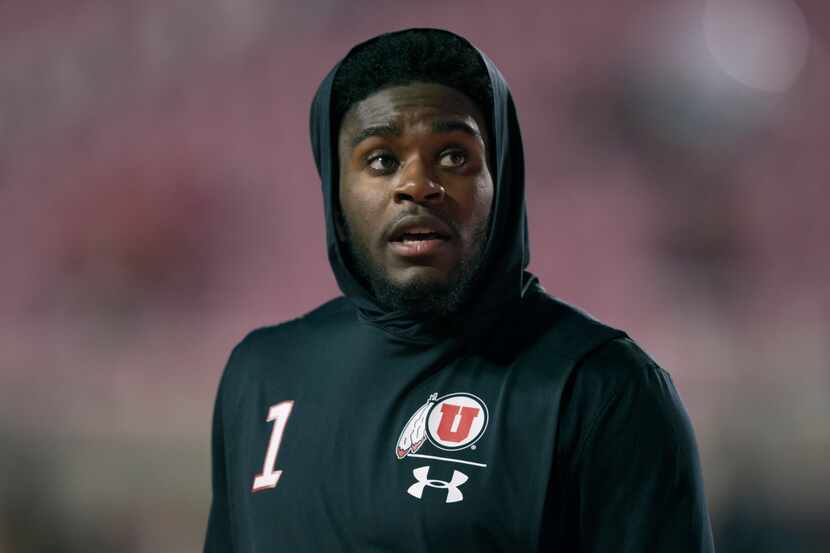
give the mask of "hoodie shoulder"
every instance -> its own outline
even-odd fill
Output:
[[[342,331],[343,325],[356,318],[351,302],[342,296],[329,301],[301,316],[278,324],[259,327],[249,332],[235,347],[233,356],[239,363],[250,366],[258,365],[257,361],[271,362],[275,357],[284,359],[286,355],[296,355],[298,351],[307,351],[330,339],[333,332]]]
[[[669,378],[668,374],[632,339],[623,331],[607,325],[581,310],[546,294],[541,294],[534,303],[534,317],[539,325],[546,330],[545,338],[548,343],[555,342],[573,347],[574,342],[583,344],[577,355],[573,357],[573,370],[570,376],[565,395],[567,399],[575,389],[586,391],[589,399],[594,400],[611,397],[622,388],[640,385],[656,385],[654,378]]]
[[[243,339],[238,347],[245,350],[266,348],[277,343],[292,342],[312,336],[326,333],[354,317],[354,310],[350,301],[343,296],[339,296],[296,318],[278,324],[259,327],[249,332]]]
[[[573,364],[577,363],[586,355],[613,339],[625,336],[625,332],[605,324],[580,309],[549,295],[540,287],[526,297],[520,317],[520,324],[516,325],[514,332],[521,336],[526,343],[537,346],[550,352],[556,351],[559,356],[565,353]]]
[[[300,366],[310,352],[325,351],[323,345],[331,341],[331,337],[337,335],[338,330],[342,331],[344,325],[355,319],[354,309],[350,301],[342,296],[331,300],[301,316],[278,324],[259,327],[249,332],[234,348],[223,372],[223,378],[231,396],[240,397],[245,389],[280,367]]]

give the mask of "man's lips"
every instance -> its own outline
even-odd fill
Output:
[[[406,257],[414,257],[430,255],[437,253],[446,246],[448,239],[435,237],[436,238],[416,239],[405,239],[398,241],[390,241],[389,244],[393,251],[399,255]]]
[[[393,226],[389,234],[389,245],[396,254],[405,257],[416,257],[432,255],[438,253],[452,239],[452,231],[449,226],[436,217],[427,215],[419,215],[417,216],[407,216]]]

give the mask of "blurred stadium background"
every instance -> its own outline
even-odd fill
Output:
[[[439,26],[461,33],[487,52],[503,70],[517,98],[527,148],[532,264],[547,290],[630,332],[673,375],[697,430],[717,547],[721,553],[830,551],[830,170],[830,6],[822,0],[637,0],[432,2],[233,0],[73,0],[5,0],[0,9],[0,553],[182,553],[200,550],[209,504],[209,422],[218,378],[232,346],[250,329],[292,318],[339,294],[325,257],[321,195],[309,148],[306,113],[317,83],[350,46],[379,32],[412,26]]]

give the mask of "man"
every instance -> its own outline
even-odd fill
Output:
[[[516,113],[506,83],[491,61],[460,37],[444,31],[420,29],[382,35],[356,47],[324,79],[312,104],[311,127],[313,150],[323,186],[329,260],[344,295],[293,321],[253,331],[234,349],[220,383],[213,425],[213,497],[205,552],[550,552],[706,552],[714,550],[692,429],[669,376],[620,331],[607,327],[548,295],[526,268],[529,259],[521,140]]]

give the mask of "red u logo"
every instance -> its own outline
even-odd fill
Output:
[[[436,433],[440,439],[444,441],[457,443],[465,440],[468,436],[474,420],[480,413],[480,409],[476,407],[462,406],[446,403],[442,403],[441,408],[442,416]]]

